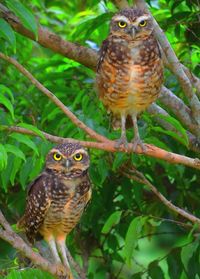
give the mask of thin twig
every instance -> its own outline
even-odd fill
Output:
[[[127,169],[129,170],[125,169],[123,172],[123,174],[129,178],[137,181],[148,186],[148,187],[159,199],[159,200],[171,210],[178,214],[182,216],[193,223],[198,223],[196,224],[200,225],[200,219],[193,215],[178,207],[173,204],[168,200],[158,191],[156,187],[151,184],[142,173],[137,170],[133,167]]]
[[[62,110],[65,115],[70,118],[71,121],[77,126],[83,130],[90,136],[95,139],[101,142],[104,142],[109,141],[107,138],[99,134],[98,134],[87,126],[74,115],[58,98],[50,91],[45,87],[35,78],[34,78],[32,74],[13,58],[9,57],[4,54],[0,52],[0,57],[13,65],[25,76],[30,80],[32,84],[33,84],[44,94],[58,107]]]

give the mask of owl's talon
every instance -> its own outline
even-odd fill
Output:
[[[126,137],[121,137],[120,139],[116,140],[115,147],[117,149],[121,149],[119,148],[124,147],[127,151],[128,147],[128,143]]]
[[[66,276],[67,274],[67,270],[65,266],[61,263],[57,263],[57,272],[59,276]]]
[[[137,137],[132,140],[133,148],[133,152],[136,152],[137,148],[137,146],[141,146],[139,147],[143,150],[141,151],[144,152],[146,151],[146,147],[143,142],[139,137]]]
[[[73,275],[72,274],[70,268],[69,270],[69,266],[68,268],[61,263],[57,263],[57,273],[59,277],[60,278],[67,279],[65,278],[70,279],[74,279]]]

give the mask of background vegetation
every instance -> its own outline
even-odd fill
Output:
[[[132,164],[148,178],[164,196],[174,204],[200,218],[200,178],[199,171],[182,165],[174,165],[154,158],[136,154],[127,154],[122,152],[112,153],[96,149],[90,149],[91,162],[90,175],[93,185],[93,198],[79,224],[67,239],[67,245],[75,260],[81,264],[85,263],[88,268],[87,278],[94,279],[114,278],[123,279],[133,278],[172,279],[200,278],[200,257],[199,228],[171,211],[143,184],[128,178],[125,172]],[[23,212],[25,203],[26,187],[42,170],[47,152],[54,144],[42,137],[38,129],[61,137],[71,137],[82,140],[87,140],[88,136],[78,128],[45,96],[35,87],[14,67],[4,60],[0,60],[0,177],[0,208],[14,229],[16,223]],[[120,131],[113,131],[110,125],[110,120],[103,106],[98,99],[94,84],[95,72],[79,63],[62,56],[15,32],[0,17],[0,51],[16,59],[25,67],[45,86],[50,90],[84,123],[102,135],[114,139],[120,137]],[[106,38],[109,31],[109,20],[118,8],[110,1],[89,0],[83,1],[34,0],[17,2],[9,0],[0,2],[14,12],[28,29],[37,33],[34,18],[43,26],[59,35],[64,39],[98,50],[102,40]],[[181,62],[195,74],[199,74],[200,44],[200,30],[199,1],[191,0],[178,1],[170,0],[147,1],[154,16],[162,28]],[[193,151],[189,148],[185,126],[166,105],[157,101],[172,116],[164,120],[173,125],[180,132],[179,136],[165,129],[157,123],[155,118],[144,112],[138,122],[141,135],[145,142],[153,144],[166,150],[194,158],[199,156],[197,151]],[[11,246],[0,239],[0,278],[49,278],[52,276],[37,269]],[[166,68],[165,73],[165,85],[188,105],[188,101],[183,92],[174,74]],[[37,137],[6,131],[4,126],[18,126],[27,128],[38,133]],[[132,136],[131,127],[128,131],[129,140]]]

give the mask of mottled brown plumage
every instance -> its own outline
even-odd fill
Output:
[[[134,126],[134,150],[138,143],[141,144],[137,125],[137,115],[146,109],[150,104],[156,100],[160,92],[163,81],[163,68],[162,61],[158,44],[153,34],[153,27],[152,20],[149,14],[138,9],[133,8],[129,8],[121,11],[112,18],[110,26],[110,33],[107,39],[102,43],[99,61],[97,68],[97,87],[99,92],[99,96],[108,111],[121,118],[122,132],[118,145],[122,144],[127,145],[125,125],[127,116],[131,115]]]
[[[87,152],[82,146],[77,143],[67,143],[55,147],[48,153],[44,170],[29,186],[26,204],[26,207],[24,215],[19,222],[19,227],[24,228],[28,240],[33,243],[37,235],[41,235],[49,244],[54,257],[58,263],[60,260],[57,250],[60,252],[64,264],[68,266],[68,263],[65,248],[65,241],[66,237],[79,221],[84,209],[91,197],[91,187],[88,175],[89,161],[89,156]]]

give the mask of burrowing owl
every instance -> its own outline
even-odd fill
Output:
[[[63,264],[69,267],[69,264],[67,259],[65,243],[66,237],[79,221],[86,205],[91,197],[91,187],[88,175],[88,170],[90,162],[88,153],[79,143],[68,143],[59,145],[55,147],[48,153],[44,170],[29,186],[24,216],[19,220],[18,226],[24,229],[27,237],[32,244],[39,233],[48,243],[56,262],[61,262],[62,259]],[[60,260],[59,252],[61,256]]]
[[[153,26],[151,16],[147,13],[135,8],[127,8],[118,13],[112,18],[110,26],[110,33],[107,39],[103,43],[100,51],[100,55],[97,70],[97,86],[100,98],[107,109],[117,116],[121,118],[121,126],[122,128],[121,137],[117,144],[118,148],[122,144],[127,145],[125,124],[127,116],[130,115],[132,119],[134,127],[134,137],[133,141],[134,151],[138,143],[142,146],[138,130],[137,121],[137,115],[144,110],[153,102],[156,100],[160,92],[163,81],[163,68],[161,56],[158,44],[153,34]]]

